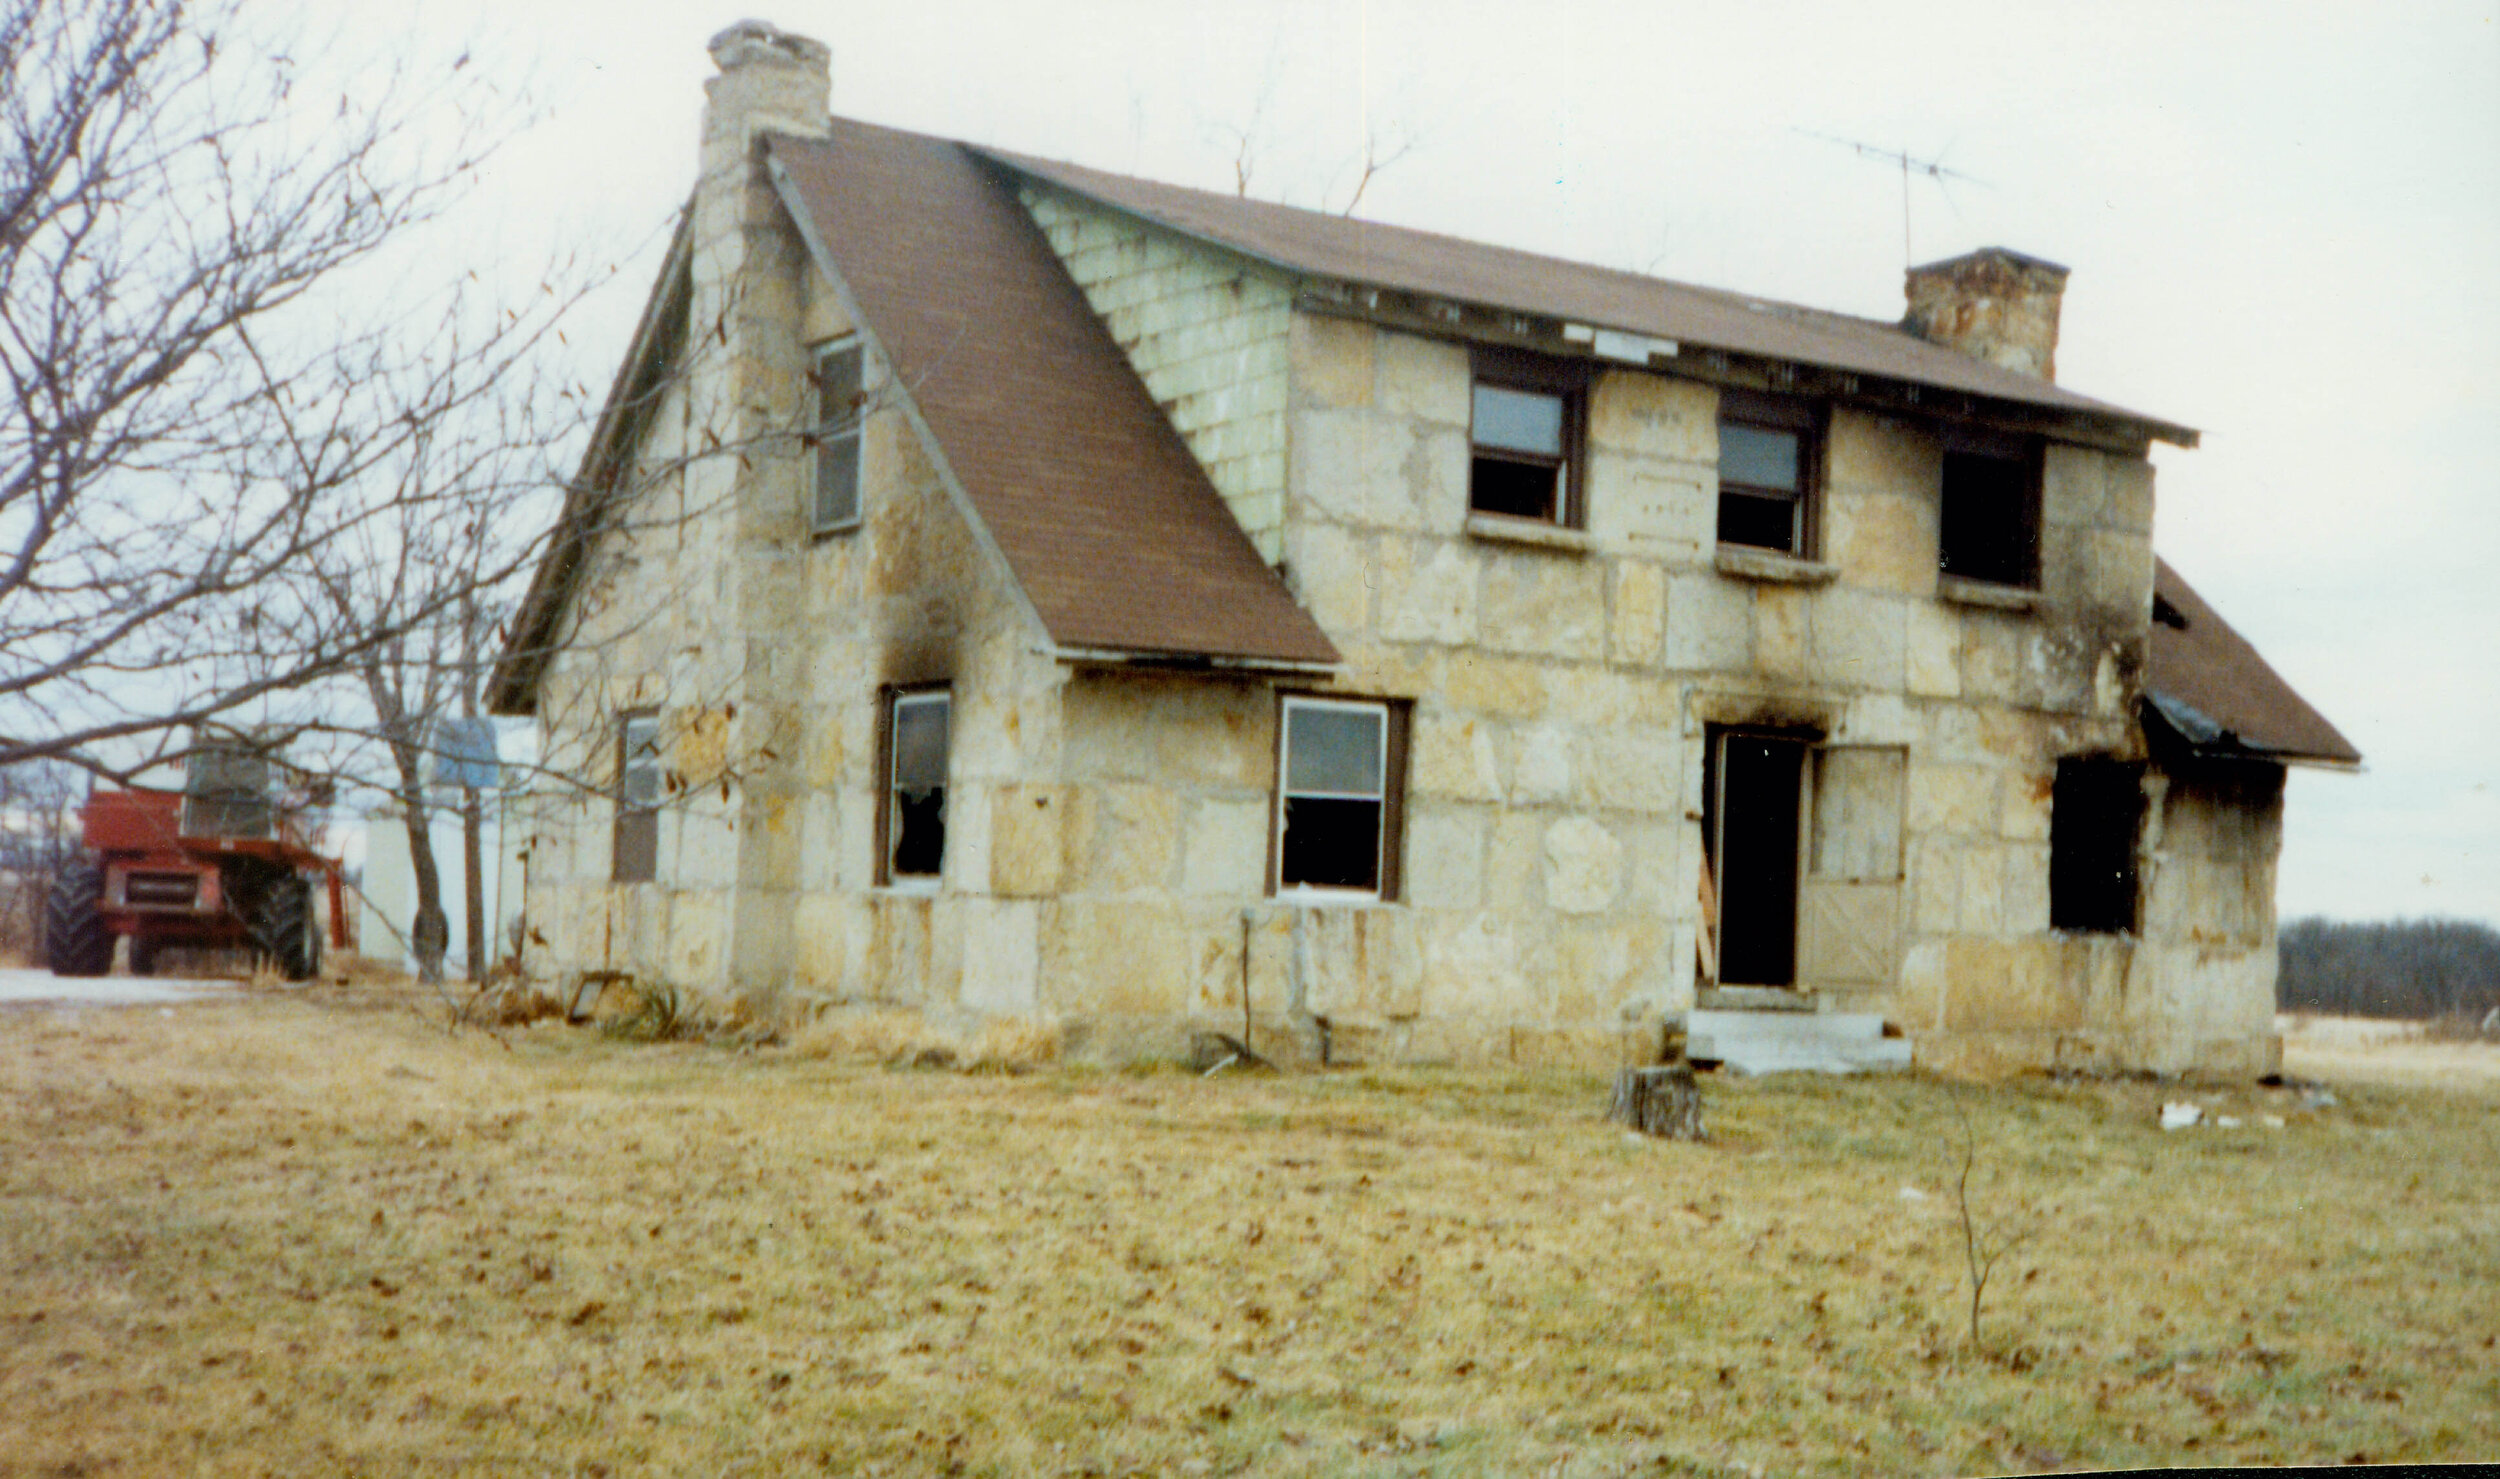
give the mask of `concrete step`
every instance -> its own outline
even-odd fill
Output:
[[[1806,1041],[1875,1040],[1883,1038],[1883,1017],[1876,1013],[1695,1010],[1687,1014],[1687,1036],[1698,1038],[1705,1034],[1724,1033],[1751,1039],[1775,1038]]]
[[[1824,1013],[1695,1011],[1688,1016],[1687,1055],[1696,1062],[1717,1062],[1729,1071],[1751,1074],[1797,1071],[1839,1073],[1897,1070],[1910,1068],[1913,1050],[1908,1039],[1883,1037],[1881,1015],[1866,1013]]]

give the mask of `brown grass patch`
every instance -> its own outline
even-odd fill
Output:
[[[969,1036],[946,1030],[912,1011],[867,1009],[829,1011],[790,1035],[790,1053],[801,1058],[845,1063],[952,1069],[974,1073],[1024,1073],[1058,1061],[1062,1046],[1061,1034],[1054,1025],[1017,1019],[995,1019]]]
[[[636,1045],[550,1024],[489,1039],[331,989],[167,1009],[10,1012],[0,1037],[0,1469],[34,1473],[621,1472],[1490,1474],[1992,1472],[2059,1467],[2487,1457],[2500,1449],[2492,1290],[2500,1284],[2500,1094],[2340,1086],[2331,1111],[2257,1088],[2195,1096],[2249,1126],[2162,1134],[2153,1116],[2175,1085],[2036,1081],[1983,1089],[1917,1079],[1709,1081],[1711,1144],[1641,1142],[1602,1122],[1598,1077],[1367,1071],[1308,1076],[902,1073],[827,1047],[753,1054],[707,1044]],[[1986,1350],[1967,1349],[1952,1179],[1965,1115],[1977,1134],[1976,1207],[2031,1235],[1989,1286]]]

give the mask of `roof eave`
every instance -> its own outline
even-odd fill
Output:
[[[691,205],[682,209],[667,252],[559,514],[557,530],[524,595],[513,624],[513,634],[491,671],[486,698],[489,713],[522,718],[535,714],[538,687],[554,648],[556,629],[570,603],[594,524],[612,488],[612,480],[664,368],[660,363],[671,349],[666,334],[680,304],[691,260]]]
[[[1914,392],[1900,399],[1915,407],[1923,391],[1971,405],[2011,408],[1988,419],[2034,422],[2053,420],[2098,422],[2102,431],[2080,439],[2139,445],[2158,440],[2185,449],[2196,449],[2202,437],[2197,429],[2128,412],[2123,409],[2019,402],[1833,364],[1773,359],[1685,334],[1677,339],[1678,349],[1696,352],[1679,356],[1673,373],[1693,378],[1712,379],[1697,363],[1707,354],[1756,361],[1785,370],[1803,369],[1870,382],[1893,382]],[[966,152],[1025,181],[1084,200],[1200,246],[1306,284],[1332,283],[1402,295],[1407,291],[1392,285],[1324,274],[1084,188],[1071,181],[1036,169],[1009,153],[965,143]],[[1417,325],[1382,315],[1377,305],[1361,305],[1348,294],[1342,303],[1297,301],[1296,307],[1376,320],[1398,327],[1465,339],[1488,337],[1483,332],[1468,332],[1461,316],[1446,316],[1446,323]],[[1548,310],[1528,305],[1450,298],[1441,301],[1490,319],[1514,315],[1553,320],[1558,335],[1564,323]],[[1636,326],[1588,322],[1588,328],[1649,338],[1650,331]],[[1587,345],[1560,342],[1550,348],[1567,355],[1590,355]]]

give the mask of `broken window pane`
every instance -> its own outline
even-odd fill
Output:
[[[1281,881],[1288,886],[1370,890],[1378,886],[1379,841],[1382,803],[1319,797],[1288,797],[1284,804],[1284,832],[1280,856]]]
[[[662,787],[658,716],[644,713],[622,716],[619,732],[619,765],[616,810],[612,833],[612,881],[622,883],[646,882],[655,879],[659,805]]]
[[[1388,802],[1386,787],[1389,710],[1387,705],[1288,699],[1284,708],[1278,858],[1280,888],[1380,889]]]
[[[1474,438],[1475,445],[1559,459],[1564,453],[1565,400],[1563,396],[1479,383],[1474,387]]]
[[[622,773],[620,797],[627,806],[654,807],[660,799],[660,770],[658,750],[658,721],[656,716],[645,714],[625,717],[622,728]]]
[[[889,877],[896,878],[934,878],[942,872],[951,702],[949,693],[901,694],[894,699],[891,740]]]
[[[2137,890],[2135,851],[2143,805],[2140,765],[2103,758],[2069,758],[2059,760],[2051,797],[2050,920],[2052,928],[2102,933],[2124,933],[2135,929]]]
[[[1765,495],[1723,487],[1719,501],[1717,541],[1791,553],[1799,553],[1799,503],[1794,496]]]
[[[1470,506],[1473,511],[1552,522],[1559,504],[1561,468],[1478,456],[1471,467]]]
[[[2037,582],[2037,518],[2038,482],[2035,463],[2027,457],[2007,457],[1949,450],[1944,456],[1940,529],[1940,566],[1945,575],[2028,588]]]
[[[1809,553],[1807,505],[1815,420],[1812,408],[1786,398],[1746,395],[1730,390],[1722,392],[1722,417],[1717,424],[1719,492],[1716,536],[1720,543],[1760,548],[1802,557]]]

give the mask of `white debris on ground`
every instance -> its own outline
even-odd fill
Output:
[[[2160,1115],[2160,1127],[2166,1131],[2176,1130],[2194,1126],[2203,1120],[2203,1108],[2192,1101],[2175,1101],[2163,1104]]]
[[[44,969],[0,968],[0,1005],[39,1003],[64,1006],[127,1006],[158,1005],[208,999],[240,992],[242,983],[229,979],[201,979],[158,977],[60,977]]]

